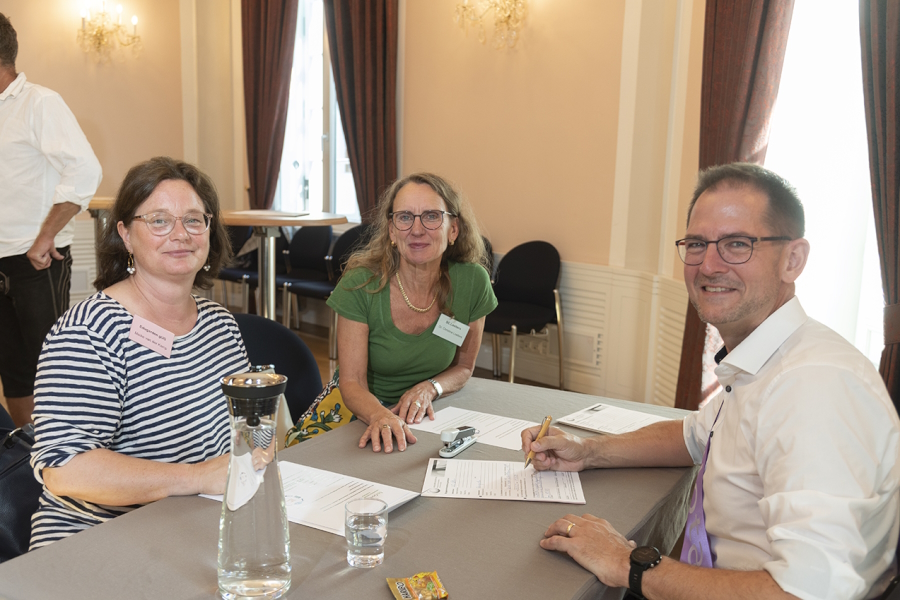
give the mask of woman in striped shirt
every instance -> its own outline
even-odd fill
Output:
[[[228,464],[229,430],[227,406],[218,381],[223,376],[245,370],[249,363],[237,325],[227,309],[191,294],[193,287],[209,287],[220,266],[230,258],[230,244],[220,218],[219,202],[212,181],[192,165],[160,156],[131,168],[123,182],[98,248],[97,293],[73,307],[60,318],[46,338],[38,366],[34,417],[36,436],[31,465],[45,488],[32,521],[31,549],[40,547],[145,504],[168,496],[224,492]]]

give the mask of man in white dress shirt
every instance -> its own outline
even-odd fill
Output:
[[[26,81],[25,73],[16,73],[15,63],[18,49],[16,32],[6,15],[0,14],[0,378],[7,404],[16,426],[30,421],[33,407],[33,386],[37,361],[44,338],[55,321],[68,308],[71,266],[70,246],[74,234],[73,217],[86,208],[101,180],[101,167],[71,111],[57,93]]]
[[[806,264],[810,244],[804,239],[804,211],[793,187],[775,174],[757,165],[735,164],[711,168],[701,174],[688,214],[686,238],[677,242],[689,296],[702,320],[717,327],[726,345],[716,357],[721,394],[684,420],[658,423],[629,434],[582,439],[556,430],[536,443],[537,429],[523,431],[523,449],[536,451],[536,469],[579,470],[589,468],[703,465],[698,476],[700,499],[691,508],[682,562],[664,557],[653,547],[636,548],[605,521],[591,515],[568,515],[552,524],[539,544],[545,549],[566,552],[608,586],[627,587],[649,599],[760,598],[857,599],[878,597],[893,575],[900,524],[900,421],[882,380],[872,363],[835,332],[807,317],[794,293],[794,283]],[[831,243],[842,244],[839,230]],[[835,285],[845,284],[836,273]]]

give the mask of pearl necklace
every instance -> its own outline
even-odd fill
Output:
[[[396,277],[398,282],[399,288],[404,299],[409,308],[417,312],[421,313],[425,313],[429,311],[432,307],[436,299],[436,293],[427,308],[419,308],[413,305],[410,301],[403,287],[400,277],[399,272],[397,272]]]

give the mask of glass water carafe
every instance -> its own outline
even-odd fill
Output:
[[[218,583],[220,596],[227,600],[243,598],[280,598],[288,591],[291,582],[290,543],[282,482],[276,460],[276,415],[280,397],[286,386],[287,378],[273,373],[250,372],[222,378],[221,385],[228,402],[231,427],[231,454],[220,522],[218,553]]]

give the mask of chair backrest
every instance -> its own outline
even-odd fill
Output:
[[[226,226],[232,249],[232,253],[233,257],[230,263],[225,267],[230,267],[244,269],[257,269],[257,252],[253,251],[241,256],[237,255],[252,234],[252,227],[246,226]]]
[[[298,229],[291,240],[289,250],[290,264],[293,269],[310,269],[319,271],[323,273],[327,272],[325,258],[328,253],[332,240],[332,226],[306,226]]]
[[[515,247],[505,254],[497,266],[495,277],[494,292],[498,300],[502,300],[532,304],[550,308],[556,306],[553,291],[558,284],[561,264],[560,255],[553,245],[543,241],[530,241]]]
[[[13,419],[4,407],[0,404],[0,430],[10,431],[16,428]]]
[[[31,532],[31,519],[38,506],[43,487],[34,477],[34,473],[29,464],[34,439],[33,428],[29,424],[20,430],[11,431],[7,429],[0,431],[0,563],[24,554],[28,549]]]
[[[252,314],[234,313],[252,366],[273,364],[276,372],[288,378],[285,397],[291,412],[291,417],[294,422],[304,413],[322,390],[323,386],[318,366],[312,353],[303,341],[291,330],[275,321]]]
[[[487,261],[487,268],[491,282],[493,283],[494,279],[494,257],[492,245],[490,241],[486,237],[482,236],[484,244]]]
[[[342,274],[347,261],[352,253],[367,242],[367,238],[370,230],[369,226],[365,224],[361,224],[347,230],[335,240],[328,257],[329,269],[329,279],[335,284]]]

